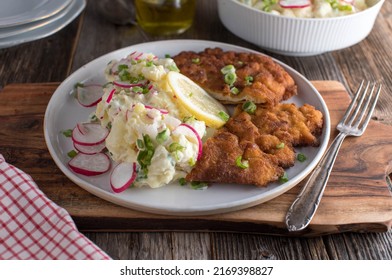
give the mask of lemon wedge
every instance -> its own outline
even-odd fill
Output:
[[[207,126],[214,128],[218,128],[224,125],[226,121],[224,116],[228,116],[227,108],[212,97],[202,88],[190,79],[182,74],[174,71],[170,71],[167,76],[167,81],[173,92],[175,97],[175,102],[179,103],[179,107],[184,109],[191,114],[195,116],[195,118],[201,121],[204,121]]]

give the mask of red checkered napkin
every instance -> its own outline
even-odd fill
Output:
[[[0,259],[95,259],[110,259],[110,257],[78,231],[72,219],[66,210],[60,207],[46,197],[38,187],[31,177],[17,168],[7,163],[0,153]]]

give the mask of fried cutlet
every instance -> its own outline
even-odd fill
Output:
[[[184,51],[173,57],[181,73],[187,76],[198,84],[215,98],[225,104],[238,104],[243,102],[249,100],[257,104],[272,105],[276,105],[281,101],[289,98],[297,93],[297,87],[292,77],[278,64],[270,58],[266,56],[254,53],[243,53],[231,51],[224,51],[219,48],[208,48],[203,51],[198,53],[191,51]],[[230,86],[225,80],[225,76],[220,70],[227,65],[233,65],[235,69],[236,79],[234,83]],[[235,92],[232,88],[236,88]]]
[[[242,111],[241,105],[236,107],[234,119],[240,118],[241,119],[244,114],[249,115],[251,121],[257,128],[259,133],[265,135],[274,135],[282,141],[286,143],[290,143],[293,146],[318,146],[319,144],[318,137],[321,133],[323,125],[323,116],[321,112],[308,104],[298,107],[294,104],[283,104],[283,103],[269,108],[258,106],[254,114],[248,114]]]
[[[196,167],[186,176],[186,180],[191,181],[200,181],[210,183],[224,183],[247,184],[260,186],[264,186],[271,182],[275,181],[284,174],[284,169],[278,165],[270,155],[262,152],[256,144],[248,141],[244,141],[240,142],[237,136],[225,130],[219,130],[215,135],[207,140],[203,147],[203,156],[197,163]],[[241,155],[243,161],[247,161],[249,168],[242,168],[238,166],[236,162]]]
[[[210,138],[204,143],[202,157],[186,178],[189,181],[217,182],[222,183],[252,184],[259,186],[263,186],[278,179],[284,173],[284,169],[295,164],[295,152],[293,146],[315,146],[319,145],[318,136],[322,133],[323,119],[322,113],[310,105],[306,104],[298,108],[295,104],[279,104],[275,106],[266,108],[259,105],[255,112],[250,114],[242,110],[240,104],[236,109],[232,118]],[[241,168],[236,161],[239,156],[248,161],[249,168]]]

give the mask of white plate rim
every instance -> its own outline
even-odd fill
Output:
[[[6,27],[17,26],[29,23],[47,18],[52,16],[56,14],[62,10],[72,2],[72,0],[41,0],[41,2],[46,2],[36,8],[39,9],[33,8],[35,9],[25,10],[21,11],[19,15],[14,15],[4,18],[0,18],[0,28]]]
[[[187,206],[187,208],[167,207],[163,208],[159,206],[149,205],[126,201],[120,195],[112,193],[95,186],[71,171],[68,168],[62,161],[53,146],[50,133],[48,129],[50,120],[53,116],[53,109],[54,100],[62,94],[66,94],[65,88],[75,84],[75,78],[85,72],[90,68],[94,68],[99,61],[113,57],[120,58],[118,54],[130,52],[135,49],[142,49],[155,48],[151,45],[158,45],[161,50],[175,45],[182,46],[198,46],[198,48],[207,47],[220,47],[224,49],[233,49],[237,51],[258,52],[254,50],[242,47],[220,42],[200,40],[186,40],[168,40],[151,42],[138,44],[126,47],[106,54],[93,60],[80,68],[63,81],[53,94],[49,102],[45,113],[44,122],[44,134],[46,144],[51,155],[56,164],[60,169],[69,179],[82,188],[99,197],[115,204],[136,210],[157,214],[184,216],[189,216],[206,215],[224,213],[247,208],[254,206],[272,199],[286,192],[303,180],[313,169],[320,160],[328,145],[330,134],[330,117],[328,109],[322,97],[315,87],[301,74],[289,66],[273,58],[272,59],[283,67],[293,76],[297,83],[299,81],[309,87],[315,95],[315,97],[320,103],[320,109],[324,115],[324,121],[323,136],[320,140],[320,145],[314,158],[309,162],[302,172],[289,180],[289,181],[278,186],[269,191],[267,196],[263,194],[227,203],[223,203],[219,205],[201,206]]]
[[[29,42],[44,38],[49,36],[61,30],[70,23],[82,12],[86,5],[86,0],[73,0],[74,4],[68,13],[53,22],[52,22],[34,30],[29,31],[24,33],[15,35],[5,38],[0,38],[0,48],[6,48]]]

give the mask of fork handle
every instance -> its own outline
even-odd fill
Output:
[[[307,227],[314,215],[317,209],[334,164],[339,150],[343,141],[347,135],[346,133],[340,132],[336,137],[327,151],[316,167],[294,202],[289,209],[286,216],[286,224],[289,231],[298,231]]]

